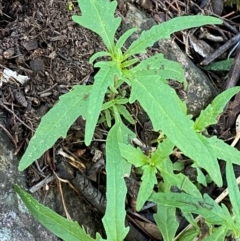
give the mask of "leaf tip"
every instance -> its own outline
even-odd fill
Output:
[[[85,138],[84,141],[86,146],[89,146],[91,144],[91,140],[88,135],[85,134]]]
[[[21,160],[18,167],[18,171],[20,172],[25,170],[27,168],[25,167],[21,164]]]
[[[29,164],[27,164],[27,161],[25,157],[23,156],[26,154],[24,154],[19,163],[18,167],[18,171],[20,171],[20,172],[25,170],[28,166],[30,166],[33,161]]]

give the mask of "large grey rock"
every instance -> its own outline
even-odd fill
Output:
[[[0,127],[0,241],[55,241],[59,240],[56,236],[47,231],[39,222],[34,219],[27,209],[24,204],[13,189],[13,185],[17,184],[26,190],[28,189],[26,182],[26,172],[18,172],[17,168],[19,163],[20,157],[14,155],[14,147],[2,129]],[[97,231],[101,231],[102,228],[101,223],[101,216],[88,204],[84,201],[82,197],[76,194],[68,185],[62,183],[64,197],[67,209],[72,219],[79,222],[85,229],[90,234],[94,237]],[[33,194],[41,203],[44,199],[44,204],[64,217],[64,212],[58,187],[56,189],[56,183],[53,182],[47,194],[44,196],[41,190]],[[1,122],[3,115],[0,108],[0,124],[4,124]]]
[[[17,167],[20,159],[16,156],[14,156],[14,147],[6,135],[0,127],[0,241],[41,241],[45,240],[52,241],[57,241],[58,239],[53,235],[49,232],[32,217],[23,203],[13,189],[13,185],[16,184],[20,185],[22,188],[26,189],[26,176],[25,172],[18,172]]]
[[[204,109],[213,99],[217,94],[216,90],[209,79],[202,70],[197,67],[181,50],[175,42],[170,39],[166,40],[159,40],[159,47],[162,53],[164,54],[165,58],[179,62],[182,66],[184,70],[186,79],[188,84],[186,91],[182,90],[179,94],[182,99],[185,100],[188,108],[188,113],[194,116],[199,115],[200,111]]]

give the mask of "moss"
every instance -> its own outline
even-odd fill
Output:
[[[239,10],[240,12],[240,0],[225,0],[224,3],[225,6],[231,6],[231,7],[235,4],[236,4],[238,12]]]

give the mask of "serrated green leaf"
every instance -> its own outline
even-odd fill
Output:
[[[118,86],[117,88],[115,84],[115,86],[111,85],[110,84],[109,88],[114,94],[118,94],[118,89],[117,91]],[[119,80],[119,82],[120,82],[120,81]]]
[[[203,134],[197,133],[198,138],[199,138],[204,145],[207,150],[208,148],[208,152],[211,153],[214,158],[210,161],[212,162],[205,162],[212,166],[212,168],[214,167],[216,172],[218,172],[219,178],[220,180],[221,178],[221,182],[220,186],[222,186],[222,175],[219,173],[221,173],[219,164],[217,159],[217,155],[213,150],[211,144],[209,143],[209,139],[202,135]],[[200,165],[199,167],[199,164],[195,162],[193,166],[197,167],[197,168],[202,167],[204,167]],[[204,169],[208,171],[209,174],[209,169]],[[197,166],[198,164],[198,167]],[[206,177],[205,178],[206,180]]]
[[[127,99],[116,99],[114,100],[115,104],[121,105],[126,104],[130,101]]]
[[[177,174],[176,173],[173,177],[172,175],[172,184],[179,187],[179,189],[187,193],[193,195],[191,196],[200,197],[201,195],[201,194],[197,187],[190,181],[188,177],[181,173]],[[169,177],[170,179],[170,176]]]
[[[57,139],[61,137],[65,137],[69,128],[74,122],[81,114],[85,119],[87,115],[88,101],[88,97],[91,91],[92,87],[90,86],[74,86],[73,90],[64,95],[61,96],[59,101],[47,114],[43,116],[39,125],[34,135],[30,141],[27,149],[20,161],[18,169],[22,171],[30,165],[37,159],[47,150],[53,146]]]
[[[201,111],[200,115],[196,120],[194,124],[194,129],[197,131],[202,131],[207,127],[210,125],[218,123],[217,122],[217,118],[223,110],[226,105],[231,98],[240,91],[240,87],[233,87],[223,92],[216,97],[212,102],[212,103],[207,106],[206,109]]]
[[[129,123],[134,124],[135,122],[131,115],[128,111],[125,106],[121,105],[116,105],[116,107],[120,114],[121,115],[126,119]]]
[[[131,29],[130,29],[123,33],[120,37],[116,43],[115,48],[116,49],[121,49],[126,41],[137,29],[138,28],[133,28]]]
[[[199,183],[205,186],[206,188],[207,185],[206,178],[204,174],[203,173],[200,168],[196,167],[197,173],[197,179],[198,183]],[[194,165],[191,166],[194,167]]]
[[[139,59],[135,58],[133,59],[131,59],[121,63],[121,67],[124,68],[126,68],[133,65],[138,62],[139,62]]]
[[[199,231],[194,229],[189,229],[191,230],[188,230],[182,234],[178,240],[181,241],[191,241],[195,240],[195,238],[199,235]]]
[[[98,238],[96,239],[91,238],[79,225],[77,222],[70,221],[65,218],[54,212],[50,209],[41,204],[36,200],[29,194],[21,189],[18,185],[15,185],[14,188],[15,190],[21,198],[24,203],[34,217],[44,226],[57,236],[66,241],[96,241],[101,239],[100,235],[98,234]]]
[[[109,52],[113,54],[114,48],[114,38],[116,31],[120,25],[121,20],[119,17],[115,18],[114,16],[115,10],[117,6],[117,1],[101,0],[78,0],[78,4],[81,10],[82,16],[78,16],[76,15],[72,16],[73,21],[77,23],[86,28],[87,28],[96,33],[101,37]]]
[[[185,16],[177,17],[168,21],[152,27],[150,30],[144,31],[143,31],[138,39],[131,44],[129,48],[124,55],[124,58],[127,58],[135,54],[144,53],[146,52],[146,48],[152,46],[157,40],[162,39],[170,38],[170,35],[175,32],[190,28],[197,27],[207,24],[221,24],[222,22],[221,20],[213,17],[206,16],[202,16],[198,15],[200,16]]]
[[[117,108],[116,105],[113,105],[112,109],[113,109],[114,116],[115,122],[116,123],[122,122],[122,120],[120,116],[120,113],[119,113]]]
[[[121,80],[126,83],[130,86],[131,86],[131,80],[124,75],[130,71],[128,69],[124,69],[122,70],[123,76]]]
[[[163,189],[159,189],[163,192],[169,192],[171,188],[171,186],[175,185],[174,180],[172,183],[171,178],[170,176],[169,180],[167,176],[166,178],[165,173],[168,176],[168,175],[173,176],[173,164],[169,157],[168,156],[165,160],[156,164],[155,165],[155,166],[161,174],[164,180],[164,187]],[[177,185],[181,185],[183,183],[179,182],[178,183]]]
[[[132,90],[129,102],[132,103],[137,99],[147,113],[151,120],[155,131],[162,130],[172,143],[173,143],[187,156],[194,160],[198,165],[206,170],[217,185],[221,187],[222,181],[221,174],[219,166],[217,162],[216,154],[212,152],[211,147],[206,141],[201,139],[193,130],[193,123],[181,110],[179,99],[174,90],[157,79],[153,79],[146,76],[142,79],[134,79],[132,82]]]
[[[176,219],[176,208],[169,207],[163,206],[165,205],[158,204],[157,207],[157,212],[158,213],[154,214],[154,218],[161,232],[164,241],[171,241],[174,239],[175,235],[176,232],[179,225],[178,221]]]
[[[162,164],[168,156],[169,157],[171,153],[172,155],[173,147],[174,149],[174,145],[167,137],[163,142],[158,144],[157,150],[151,155],[151,163],[160,169],[160,168]]]
[[[221,61],[217,61],[210,64],[206,66],[203,66],[203,69],[213,71],[229,71],[234,61],[234,58],[230,58],[230,59],[223,60]]]
[[[164,183],[163,185],[162,183],[163,188],[163,192],[168,192],[170,191],[172,186],[176,186],[177,187],[181,190],[192,195],[193,196],[200,197],[202,196],[200,192],[196,186],[190,181],[188,177],[182,174],[183,173],[175,174],[173,171],[173,166],[171,161],[169,157],[165,159],[165,161],[160,165],[162,166],[156,166],[160,172],[162,177],[163,177]]]
[[[147,200],[153,191],[154,185],[157,184],[156,173],[157,171],[155,167],[150,165],[144,165],[143,167],[142,165],[143,174],[141,178],[142,182],[140,186],[140,187],[137,199],[136,210],[139,211],[140,211],[144,204]]]
[[[106,121],[105,115],[101,115],[98,121],[99,124],[101,124]]]
[[[110,108],[114,105],[114,100],[109,100],[111,101],[106,102],[103,104],[101,109],[102,111]]]
[[[232,208],[233,213],[236,219],[236,223],[239,228],[240,222],[240,194],[239,189],[234,172],[232,163],[228,161],[226,165],[226,175],[228,187],[229,193],[229,197],[231,202]],[[236,234],[234,235],[239,237],[240,231],[240,229],[238,229]]]
[[[200,231],[197,221],[196,221],[191,213],[182,212],[183,215],[186,219],[188,223],[192,225],[195,229],[196,230]]]
[[[178,161],[177,161],[173,163],[173,170],[176,171],[180,172],[181,171],[185,168],[185,166],[184,162]]]
[[[108,127],[110,128],[111,126],[111,115],[109,110],[108,109],[104,111],[105,113],[106,122]]]
[[[113,84],[114,80],[114,76],[119,75],[120,75],[120,71],[116,64],[112,62],[98,62],[96,65],[101,68],[100,69],[96,75],[95,74],[94,82],[91,93],[89,97],[89,106],[87,115],[86,119],[85,138],[85,144],[88,145],[91,143],[94,132],[102,106],[103,100],[104,100],[105,94],[109,85]]]
[[[129,229],[125,227],[125,218],[126,214],[125,207],[125,201],[127,190],[124,179],[125,170],[126,162],[121,156],[120,149],[118,143],[127,143],[129,135],[133,135],[131,131],[123,125],[123,123],[119,122],[113,126],[109,132],[106,143],[106,161],[107,183],[107,191],[106,195],[107,201],[106,212],[103,218],[103,222],[104,226],[107,236],[107,241],[119,240],[123,240],[127,234]]]
[[[144,155],[140,148],[134,148],[132,145],[128,144],[128,145],[123,143],[119,143],[119,144],[121,155],[124,158],[130,163],[134,165],[136,167],[140,167],[148,163],[148,157]]]
[[[186,82],[183,69],[181,65],[179,63],[164,58],[163,54],[157,54],[153,56],[152,56],[147,59],[143,60],[135,67],[131,69],[135,76],[146,76],[150,75],[153,77],[156,75],[160,75],[162,79],[173,79],[185,84]]]
[[[208,138],[208,142],[209,142],[218,159],[221,159],[226,161],[227,162],[233,163],[239,165],[240,165],[240,160],[239,155],[240,157],[240,152],[235,148],[225,143],[223,140],[219,139],[215,136]]]
[[[222,203],[222,207],[220,206],[212,199],[206,194],[205,194],[203,198],[198,197],[194,197],[188,194],[184,193],[154,193],[150,196],[149,200],[164,205],[168,207],[176,207],[180,209],[184,212],[189,212],[201,215],[205,219],[207,223],[212,224],[219,225],[223,225],[227,227],[231,230],[235,230],[236,226],[229,212],[226,207]]]
[[[98,52],[92,55],[89,61],[89,63],[91,63],[92,64],[97,58],[105,56],[110,56],[111,58],[111,54],[109,52],[103,51],[99,51],[101,52]]]
[[[202,240],[205,241],[224,241],[227,233],[229,231],[223,226],[219,226],[221,227],[216,228],[213,233],[204,239]]]

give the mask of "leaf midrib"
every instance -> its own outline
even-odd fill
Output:
[[[138,82],[146,92],[159,107],[163,112],[168,119],[169,121],[170,119],[171,124],[176,125],[179,131],[182,135],[183,136],[188,140],[188,144],[189,142],[192,146],[193,143],[187,138],[186,137],[185,132],[181,131],[184,129],[180,127],[179,128],[179,123],[174,122],[163,108],[158,102],[152,94],[152,93],[148,91],[148,90],[141,82],[136,79],[133,79]],[[196,138],[200,141],[203,148],[204,146],[205,153],[207,153],[210,158],[211,156],[211,161],[212,159],[212,158],[211,154],[208,149],[202,143],[200,139],[199,139],[196,134]],[[179,142],[177,143],[176,142],[174,138],[170,137],[168,138],[174,143],[176,143],[176,144],[174,145],[179,146]],[[193,159],[199,163],[201,163],[200,160]],[[183,150],[185,150],[184,146],[180,143],[180,147],[181,145],[183,148]],[[213,172],[212,175],[213,175],[217,178],[215,174]],[[189,157],[194,158],[190,152],[191,156]],[[188,135],[186,136],[188,137]],[[197,149],[199,149],[198,147]],[[199,159],[198,157],[197,159]]]

